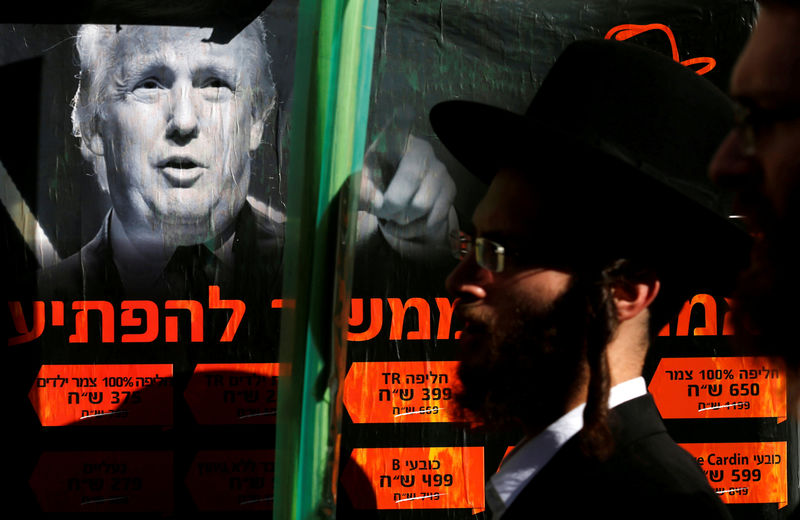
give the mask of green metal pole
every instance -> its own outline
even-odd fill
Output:
[[[284,313],[281,330],[281,376],[279,380],[276,449],[274,518],[291,520],[331,517],[335,514],[333,488],[325,486],[335,479],[332,475],[336,424],[331,422],[331,411],[342,405],[331,398],[328,384],[337,355],[332,352],[332,339],[343,337],[342,318],[334,320],[334,260],[336,249],[335,224],[331,218],[336,209],[331,204],[349,176],[360,171],[365,142],[377,2],[373,0],[327,0],[321,3],[311,0],[302,0],[298,12],[298,34],[292,118],[286,245],[284,252]],[[358,188],[358,182],[353,182],[344,197],[351,201]],[[356,206],[351,206],[354,217],[348,221],[355,223]],[[345,252],[343,259],[353,258]]]

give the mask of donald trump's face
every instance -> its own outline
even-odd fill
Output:
[[[104,158],[108,187],[115,214],[131,238],[144,240],[155,237],[175,245],[198,243],[213,238],[232,225],[247,196],[250,177],[250,155],[259,145],[263,128],[262,110],[253,108],[255,82],[251,71],[259,67],[252,62],[259,55],[251,49],[256,44],[245,30],[226,44],[210,43],[211,29],[197,28],[140,26],[123,28],[114,35],[102,100],[98,108],[97,132],[88,139],[88,147]]]

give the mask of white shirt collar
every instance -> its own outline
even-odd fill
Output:
[[[494,520],[499,519],[505,511],[533,477],[543,468],[565,443],[582,429],[585,403],[573,409],[553,423],[535,437],[525,440],[504,460],[499,471],[490,478],[486,486],[486,501],[492,511]],[[608,408],[613,408],[625,402],[646,394],[647,390],[645,381],[641,376],[614,386],[609,390]]]

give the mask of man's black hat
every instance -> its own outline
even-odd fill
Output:
[[[552,246],[576,261],[638,258],[671,280],[673,290],[678,279],[682,287],[725,294],[731,289],[737,272],[747,263],[750,244],[749,236],[731,222],[729,213],[708,179],[707,169],[714,152],[733,125],[732,102],[709,81],[667,57],[629,43],[591,39],[570,44],[553,65],[524,115],[482,104],[464,101],[449,101],[436,105],[429,114],[434,130],[448,150],[473,173],[488,183],[500,168],[513,167],[527,173],[533,181],[560,189],[561,222],[544,224],[561,236]]]

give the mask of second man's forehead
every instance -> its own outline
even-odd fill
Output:
[[[770,4],[761,10],[753,33],[740,57],[734,70],[731,82],[731,95],[762,106],[792,104],[800,102],[800,7],[791,7],[778,4]]]
[[[540,219],[540,195],[525,174],[516,170],[502,169],[495,175],[486,193],[476,208],[473,217],[473,224],[476,230],[482,234],[505,235],[518,235],[522,234]]]
[[[579,176],[570,176],[561,171],[525,171],[509,169],[499,171],[492,181],[487,192],[474,211],[472,221],[476,233],[488,238],[495,237],[530,238],[575,233],[590,223],[609,221],[611,208],[603,206],[605,190]]]

